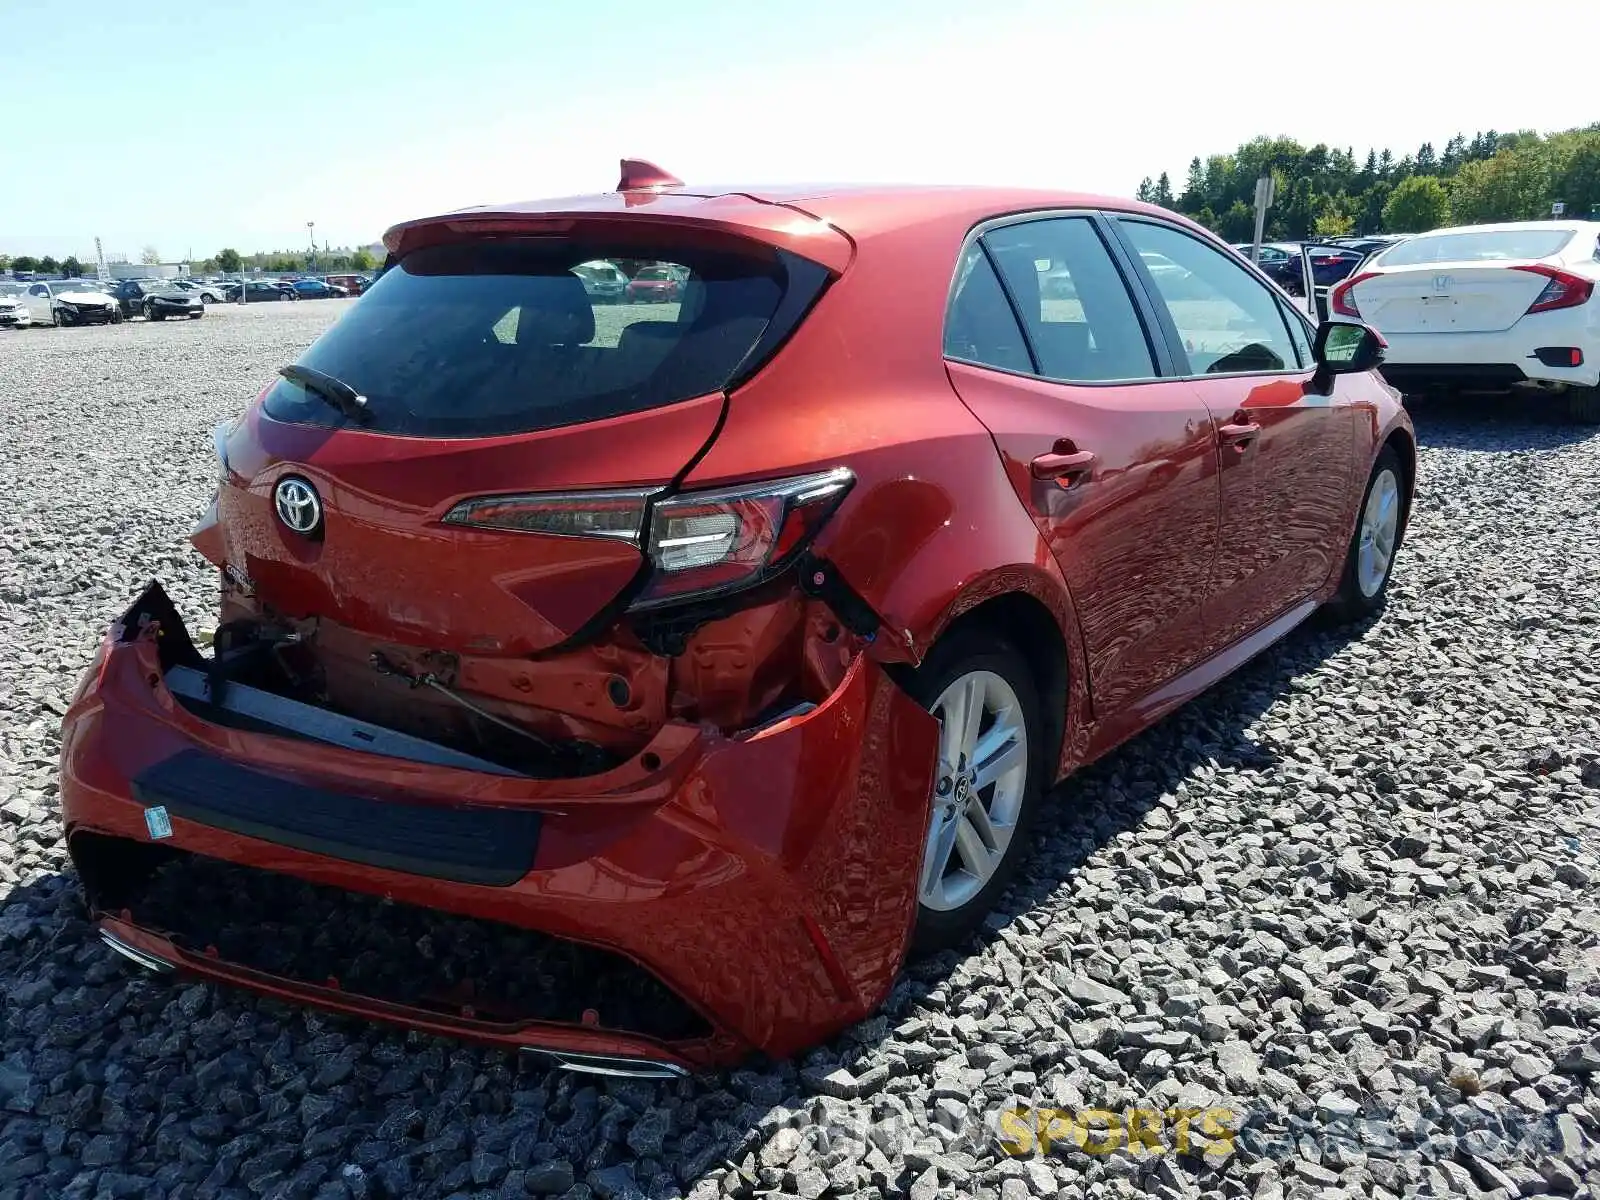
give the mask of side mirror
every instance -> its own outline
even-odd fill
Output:
[[[1354,322],[1329,320],[1322,322],[1318,328],[1313,346],[1313,357],[1317,365],[1309,387],[1314,392],[1325,395],[1330,393],[1334,376],[1368,371],[1382,364],[1387,344],[1377,331],[1366,325]]]

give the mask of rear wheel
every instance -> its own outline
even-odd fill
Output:
[[[1021,859],[1042,788],[1044,739],[1037,689],[1025,659],[1005,641],[978,631],[958,632],[937,645],[910,681],[909,690],[940,722],[939,755],[930,802],[932,808],[917,885],[919,904],[913,948],[923,953],[957,945],[973,932],[1000,897]]]
[[[1403,538],[1407,512],[1401,488],[1403,472],[1398,456],[1392,448],[1385,446],[1376,460],[1364,494],[1355,532],[1349,546],[1339,588],[1327,607],[1336,618],[1354,620],[1377,612],[1384,607],[1395,556]]]
[[[1565,393],[1566,409],[1565,415],[1569,421],[1579,424],[1600,424],[1600,386],[1587,388],[1571,388]]]

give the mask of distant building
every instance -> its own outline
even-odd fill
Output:
[[[112,262],[107,264],[107,269],[111,278],[119,280],[126,279],[168,279],[189,275],[189,265],[184,263],[147,264],[123,262]]]

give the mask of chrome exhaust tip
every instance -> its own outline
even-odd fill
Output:
[[[688,1077],[689,1072],[677,1064],[627,1056],[581,1053],[534,1047],[522,1047],[521,1054],[543,1060],[549,1067],[576,1073],[603,1076],[648,1079],[679,1079]]]
[[[170,973],[177,970],[173,964],[129,944],[107,929],[99,929],[99,936],[103,943],[118,954],[139,966],[156,973]]]

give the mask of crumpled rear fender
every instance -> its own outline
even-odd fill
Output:
[[[881,455],[873,457],[874,478],[861,480],[816,547],[883,623],[867,652],[881,662],[917,665],[952,624],[988,601],[1018,593],[1037,601],[1054,621],[1066,650],[1067,717],[1061,757],[1062,772],[1083,755],[1092,711],[1086,653],[1073,599],[1056,560],[1005,475],[986,433],[962,456],[980,469],[934,473],[913,460],[899,464]]]

